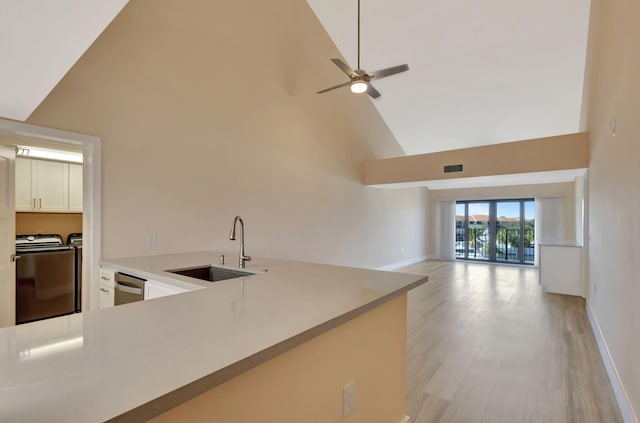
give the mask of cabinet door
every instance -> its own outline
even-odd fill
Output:
[[[540,245],[540,262],[539,267],[540,283],[544,288],[546,292],[585,297],[585,294],[582,279],[582,247],[576,247]]]
[[[35,172],[32,173],[33,177],[33,188],[37,193],[37,203],[36,207],[38,211],[68,211],[69,198],[68,197],[69,187],[68,180],[69,174],[68,163],[54,162],[39,160],[33,160],[32,166],[36,166]]]
[[[32,159],[15,158],[15,207],[17,211],[33,211],[36,206],[35,201],[35,194],[32,190]]]
[[[176,286],[172,286],[154,281],[148,279],[145,283],[145,300],[166,296],[188,291],[189,290]]]
[[[69,163],[69,210],[82,212],[83,204],[83,169],[82,165]]]
[[[115,270],[109,269],[111,268],[101,267],[99,272],[100,276],[100,284],[109,287],[113,288],[114,286],[115,274]]]
[[[103,308],[115,306],[114,305],[115,294],[114,289],[115,271],[109,268],[101,267],[99,271],[100,278],[99,291],[99,306],[101,309]]]
[[[100,283],[99,301],[99,305],[100,309],[106,308],[114,306],[114,288],[108,286]]]

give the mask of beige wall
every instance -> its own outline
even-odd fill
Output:
[[[588,63],[587,102],[585,106],[587,128],[591,134],[591,156],[589,186],[590,207],[588,228],[590,285],[588,295],[588,302],[601,328],[612,358],[636,415],[640,416],[640,305],[640,278],[638,272],[638,260],[640,256],[640,167],[638,163],[640,151],[640,57],[638,46],[640,30],[637,19],[640,14],[640,3],[636,1],[614,0],[593,0]],[[616,118],[617,134],[612,136],[610,124],[612,118]]]
[[[575,186],[574,182],[562,183],[525,185],[461,189],[435,190],[429,191],[429,204],[430,216],[437,216],[438,201],[466,200],[505,199],[545,197],[562,197],[564,201],[564,220],[566,233],[557,235],[561,239],[574,240],[576,235],[575,226],[576,217],[575,212]],[[432,217],[429,221],[429,256],[438,257],[438,220]]]
[[[382,191],[361,186],[360,171],[363,160],[403,154],[400,148],[367,96],[353,96],[346,89],[318,96],[315,91],[342,81],[329,59],[339,54],[304,0],[278,0],[271,2],[216,2],[193,0],[186,4],[168,0],[132,0],[29,119],[30,123],[96,135],[103,139],[103,254],[104,258],[209,249],[237,254],[238,244],[227,239],[233,216],[242,215],[246,224],[247,254],[374,267],[425,255],[427,190]],[[156,234],[158,247],[146,248],[146,234]]]
[[[428,154],[373,160],[368,160],[363,167],[363,181],[368,185],[476,177],[587,168],[589,163],[589,137],[587,133],[572,134],[461,149]],[[464,164],[464,171],[457,173],[444,173],[444,165]]]
[[[16,213],[16,235],[35,234],[60,234],[63,238],[64,243],[67,237],[70,233],[82,233],[82,213]]]
[[[291,422],[318,423],[335,422],[400,423],[405,414],[406,294],[321,335],[182,404],[157,417],[153,422]],[[342,417],[342,389],[354,380],[354,409],[347,418]]]

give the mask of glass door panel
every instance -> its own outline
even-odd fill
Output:
[[[455,244],[456,258],[466,258],[466,251],[465,244],[467,223],[466,214],[466,203],[456,203],[456,235]]]
[[[496,260],[509,262],[520,263],[522,258],[521,233],[521,206],[521,201],[497,201],[496,206]]]
[[[490,260],[490,255],[489,234],[490,206],[489,202],[470,202],[468,205],[468,237],[467,248],[468,252],[467,259],[484,260]]]

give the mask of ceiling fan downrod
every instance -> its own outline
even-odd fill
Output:
[[[355,71],[340,59],[335,58],[330,60],[349,77],[349,81],[317,92],[320,94],[343,87],[350,86],[352,92],[357,93],[367,92],[369,96],[375,99],[382,95],[371,85],[371,80],[376,79],[380,79],[403,72],[408,71],[409,67],[405,64],[372,72],[367,72],[361,69],[361,13],[360,0],[357,0],[357,68]]]

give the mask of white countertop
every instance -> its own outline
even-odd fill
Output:
[[[120,416],[124,419],[158,414],[171,403],[179,403],[317,335],[381,304],[425,282],[424,276],[269,259],[256,258],[247,264],[247,271],[263,272],[254,276],[211,283],[202,282],[164,272],[169,269],[218,263],[218,255],[212,251],[126,259],[108,260],[103,263],[117,270],[194,289],[181,294],[6,328],[0,329],[0,421],[52,421],[79,422],[102,421]]]

